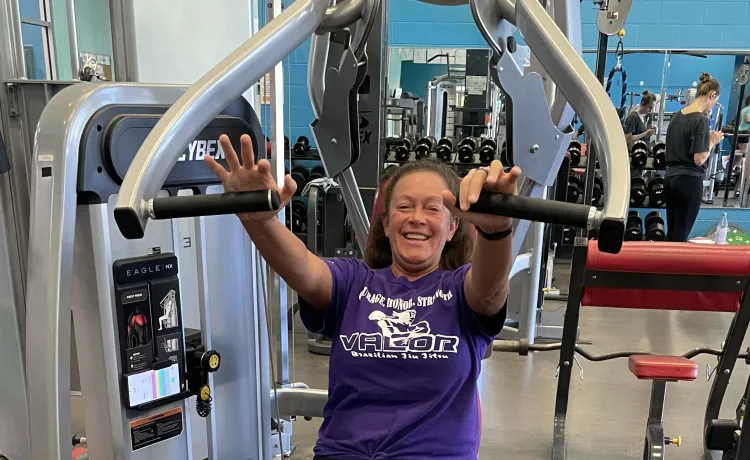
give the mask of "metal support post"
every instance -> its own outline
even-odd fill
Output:
[[[67,22],[70,55],[72,76],[73,79],[80,79],[80,62],[77,35],[77,30],[75,14],[75,0],[66,0]]]
[[[738,82],[740,86],[739,96],[734,130],[732,140],[732,145],[730,151],[730,155],[725,177],[726,183],[725,193],[722,206],[727,207],[730,194],[730,186],[732,170],[734,165],[735,157],[735,153],[737,149],[739,138],[739,128],[743,101],[750,71],[750,55],[746,55],[744,62],[739,71]]]
[[[537,311],[539,296],[539,290],[541,275],[545,223],[535,222],[532,226],[529,236],[532,242],[530,249],[530,265],[528,269],[529,278],[526,281],[526,291],[522,297],[523,298],[519,322],[519,339],[527,339],[530,343],[534,343],[536,335],[537,315]]]
[[[110,0],[110,18],[112,33],[113,55],[114,77],[116,81],[139,81],[138,62],[136,52],[135,24],[134,13],[133,0]]]
[[[664,62],[662,76],[659,107],[658,112],[656,138],[657,141],[661,140],[663,120],[664,120],[664,113],[666,104],[667,90],[667,76],[669,67],[671,64],[671,51],[665,51],[664,56]],[[665,137],[666,133],[664,133]]]
[[[594,148],[588,129],[585,137],[587,145],[587,159],[586,170],[584,176],[584,191],[583,204],[590,204],[592,201],[596,164],[596,157],[597,153]],[[597,50],[597,58],[595,70],[596,77],[603,85],[605,80],[605,70],[607,53],[607,49],[609,36],[600,32]],[[588,238],[588,229],[580,229],[576,232],[578,237]]]
[[[288,301],[287,284],[269,265],[268,270],[268,285],[270,313],[272,316],[273,334],[278,336],[277,364],[275,380],[277,384],[282,385],[289,384],[288,310],[290,306]],[[272,151],[271,156],[272,174],[278,184],[283,184],[285,175],[284,154],[284,122],[283,118],[284,94],[283,63],[279,63],[270,71],[270,84],[272,97],[271,112],[271,129]],[[281,0],[274,0],[268,3],[268,18],[269,22],[281,14]],[[276,216],[284,225],[286,211],[283,207]]]

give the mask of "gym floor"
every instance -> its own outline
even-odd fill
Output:
[[[480,460],[507,458],[522,460],[549,459],[551,446],[558,352],[547,352],[523,357],[513,354],[494,353],[484,364],[482,387],[483,426]],[[584,380],[580,380],[576,372],[572,381],[568,423],[568,454],[572,460],[620,460],[641,458],[650,394],[650,382],[637,380],[628,370],[626,359],[593,363],[581,359]],[[730,314],[585,308],[581,311],[580,340],[588,350],[598,353],[620,350],[641,350],[667,354],[681,354],[697,346],[720,347],[732,318]],[[698,357],[699,377],[697,381],[668,384],[665,408],[665,434],[671,437],[682,436],[682,447],[667,446],[667,457],[684,459],[702,459],[702,420],[711,383],[705,379],[705,364],[716,365],[714,357]],[[307,353],[306,346],[307,335],[297,317],[294,336],[294,380],[307,383],[311,388],[327,388],[328,358]],[[295,460],[310,460],[321,421],[299,421],[294,424]],[[739,360],[722,411],[723,416],[731,419],[748,377],[748,366]],[[568,266],[557,264],[555,286],[566,288]],[[82,415],[74,401],[74,427],[80,427]],[[558,309],[563,303],[546,301],[545,308]]]

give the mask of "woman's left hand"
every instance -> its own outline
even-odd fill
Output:
[[[501,161],[495,160],[487,167],[473,169],[461,180],[459,202],[456,204],[456,198],[448,189],[443,192],[444,204],[450,209],[454,215],[478,227],[486,233],[494,233],[506,230],[512,225],[513,218],[468,212],[471,204],[476,203],[482,190],[512,195],[517,194],[517,180],[521,173],[521,169],[515,165],[509,172],[505,172]]]

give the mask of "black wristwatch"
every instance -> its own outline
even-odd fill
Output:
[[[478,234],[482,236],[485,240],[492,241],[498,241],[503,239],[511,235],[513,231],[513,227],[512,225],[507,229],[499,232],[491,233],[487,233],[483,231],[477,226],[475,226]]]

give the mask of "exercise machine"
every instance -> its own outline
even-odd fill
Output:
[[[274,444],[268,422],[284,416],[321,416],[326,393],[297,385],[271,390],[265,310],[280,306],[262,301],[265,267],[236,221],[222,215],[274,207],[273,195],[204,193],[216,180],[196,171],[180,173],[202,155],[222,156],[213,143],[218,131],[203,139],[200,133],[230,118],[253,136],[260,155],[258,121],[249,106],[229,108],[243,92],[314,32],[309,70],[311,97],[316,118],[311,127],[327,174],[339,183],[360,248],[365,246],[369,221],[351,167],[359,157],[357,92],[366,70],[364,47],[379,1],[348,0],[331,7],[328,0],[302,0],[295,2],[190,88],[166,85],[110,84],[78,84],[59,93],[47,106],[40,121],[34,152],[29,268],[29,290],[27,302],[27,359],[35,365],[27,369],[32,460],[68,459],[71,450],[69,393],[70,345],[69,311],[73,311],[86,412],[87,440],[91,458],[191,458],[197,424],[187,415],[194,394],[203,404],[195,411],[205,415],[209,458],[269,458]],[[470,8],[492,51],[492,79],[505,91],[516,129],[508,143],[509,156],[526,174],[518,197],[491,195],[475,206],[480,212],[499,212],[515,218],[514,253],[519,254],[531,220],[598,230],[601,250],[617,253],[623,241],[628,189],[614,179],[614,171],[627,171],[627,151],[617,115],[603,90],[580,57],[579,3],[555,6],[554,16],[566,25],[560,27],[536,0],[519,0],[514,4],[493,0],[473,0]],[[603,209],[543,200],[545,187],[552,184],[572,134],[566,131],[574,110],[580,113],[601,156],[607,190]],[[539,73],[524,74],[512,56],[514,24],[518,24],[528,44],[557,85],[546,92]],[[200,315],[200,341],[178,324],[161,331],[147,328],[172,307],[184,312],[183,303],[195,297]],[[149,220],[192,218],[196,296],[182,294],[193,265],[185,262],[185,236],[174,221],[147,224]],[[140,119],[137,152],[117,124]],[[141,440],[151,431],[167,434],[166,439]],[[148,395],[148,382],[168,382]],[[201,196],[174,196],[187,187]],[[274,170],[280,178],[284,167],[273,157]],[[521,128],[532,123],[539,128],[533,133]],[[540,114],[552,114],[540,124]],[[197,141],[194,154],[188,145]]]

